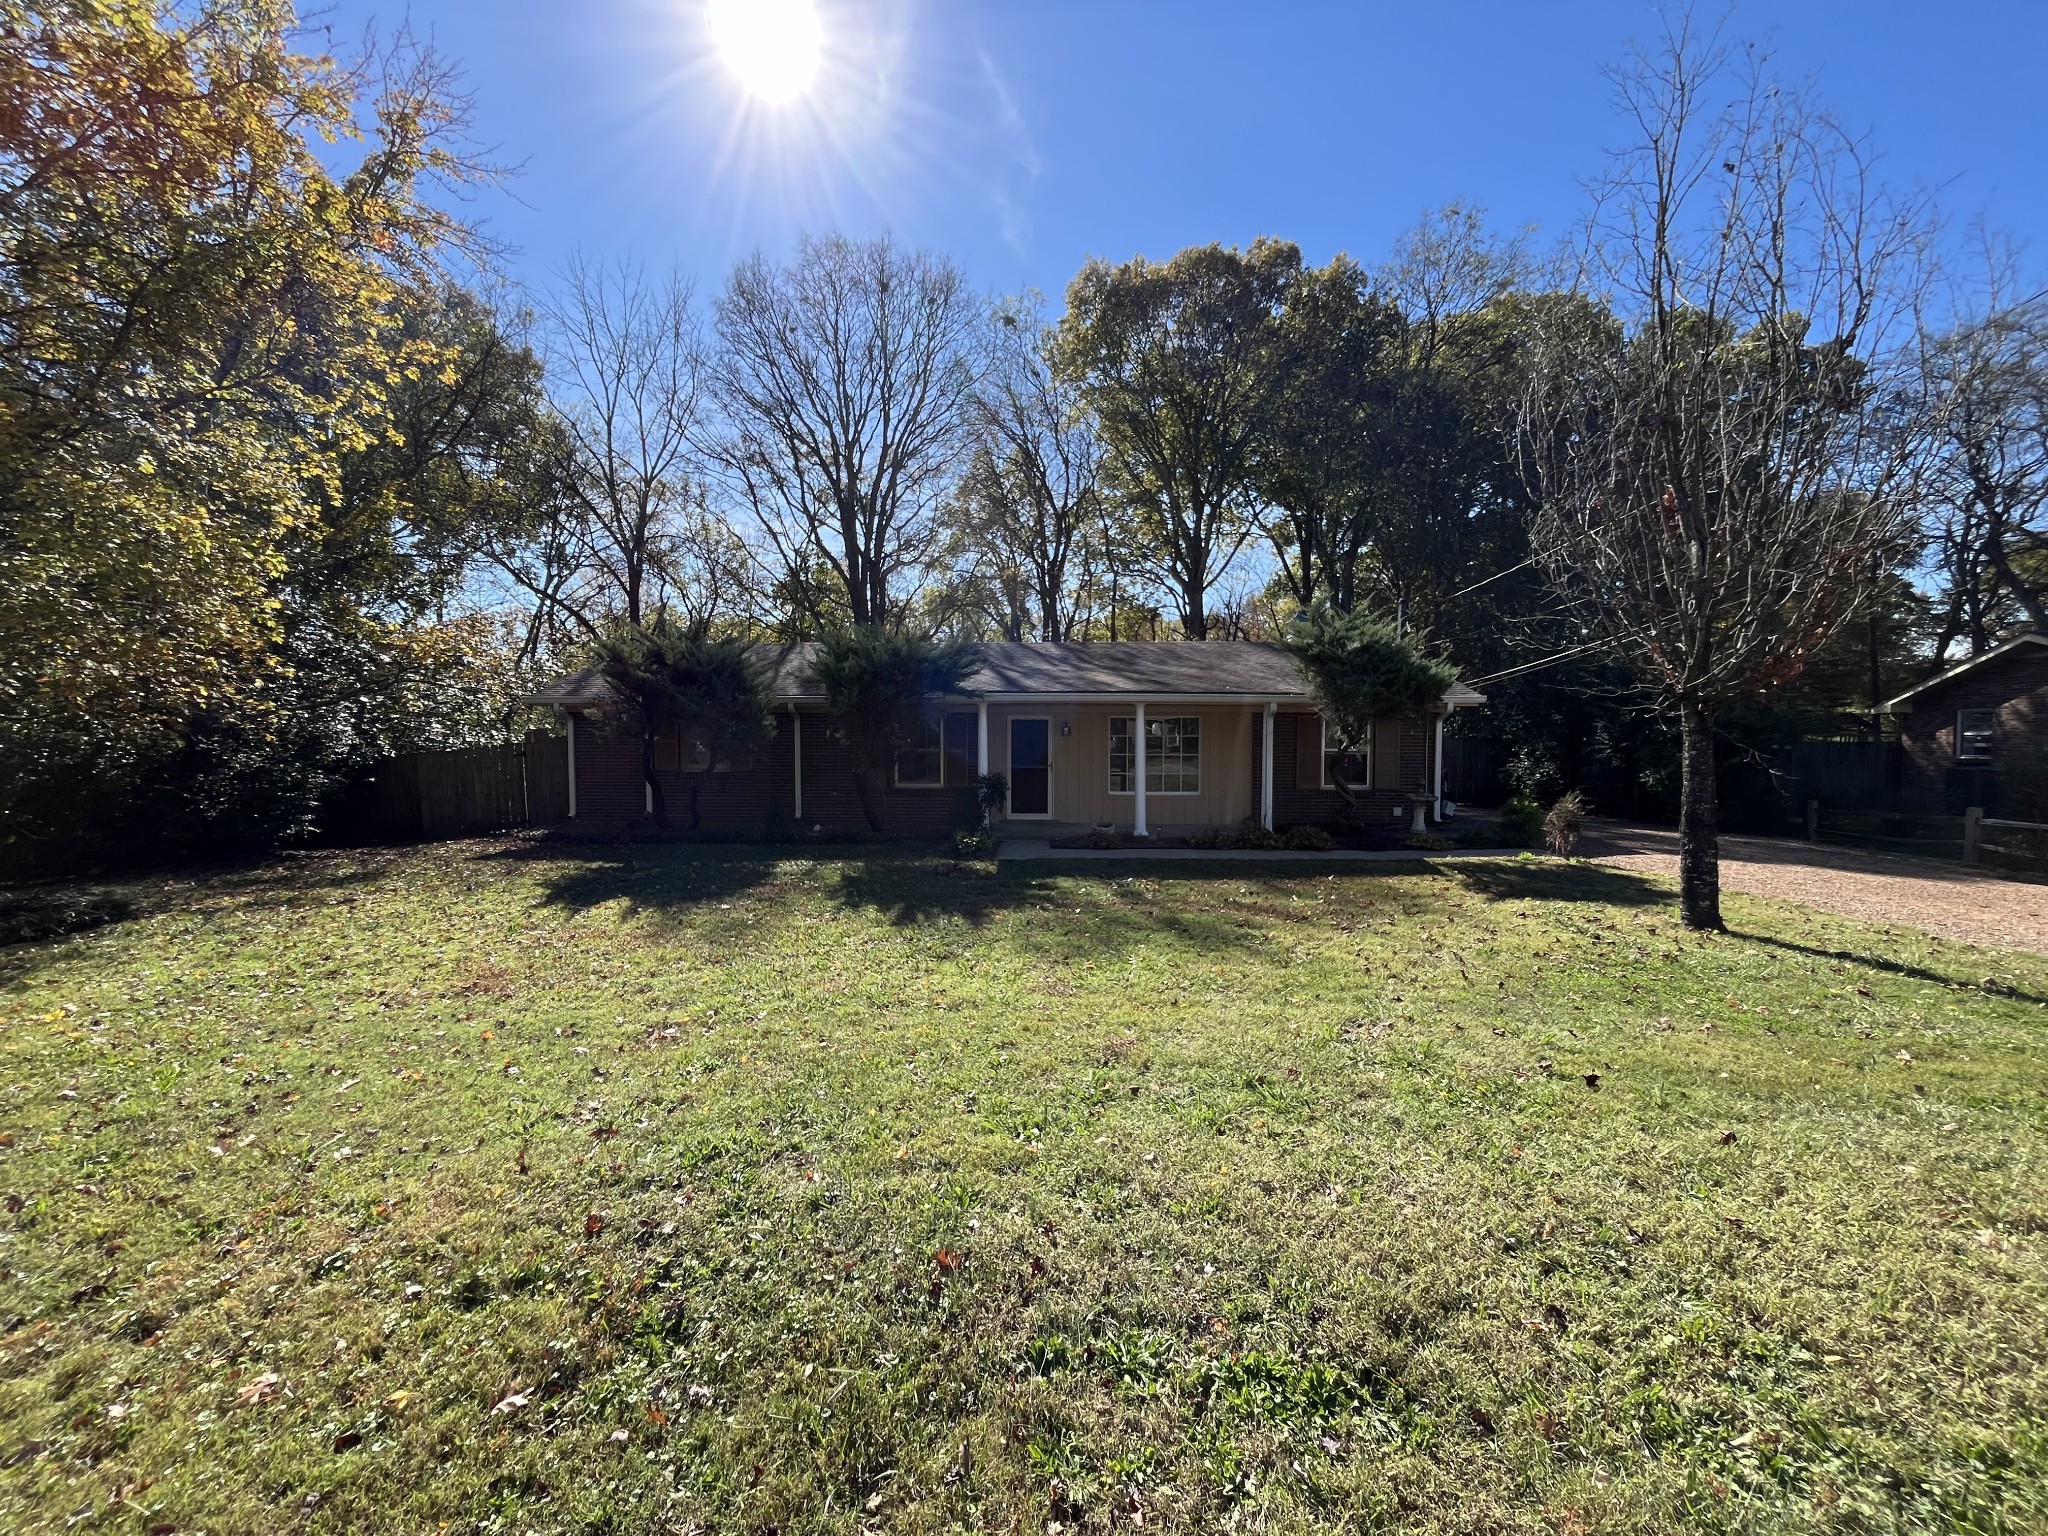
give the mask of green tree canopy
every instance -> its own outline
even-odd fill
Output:
[[[965,649],[912,634],[864,626],[836,630],[824,638],[813,670],[825,691],[835,730],[851,751],[856,791],[871,831],[883,830],[881,791],[895,753],[912,743],[926,726],[930,698],[960,693],[971,664]]]
[[[643,771],[657,824],[668,825],[666,799],[656,774],[656,739],[667,730],[676,733],[685,771],[694,758],[702,765],[690,775],[689,825],[693,830],[701,824],[700,804],[703,785],[720,764],[759,745],[767,734],[771,701],[765,680],[749,659],[747,642],[735,637],[714,637],[680,623],[667,610],[660,610],[641,625],[622,620],[607,629],[599,641],[605,675],[625,698],[643,743]]]
[[[1261,239],[1245,251],[1214,245],[1185,249],[1163,264],[1137,258],[1120,266],[1092,260],[1071,282],[1056,346],[1062,376],[1077,382],[1100,422],[1105,489],[1131,519],[1133,554],[1172,594],[1187,639],[1209,637],[1208,594],[1256,531],[1253,519],[1254,464],[1276,382],[1271,365],[1275,316],[1301,261],[1297,246]]]
[[[1320,602],[1303,613],[1284,635],[1283,643],[1301,665],[1317,707],[1346,746],[1362,746],[1372,720],[1424,717],[1457,680],[1454,668],[1425,654],[1417,638],[1397,631],[1393,625],[1358,611],[1348,612]]]
[[[301,666],[333,653],[334,613],[299,601],[329,560],[369,558],[368,545],[337,526],[373,510],[389,530],[406,521],[383,470],[367,500],[348,474],[407,436],[401,400],[462,368],[439,324],[412,324],[443,255],[470,236],[428,197],[429,186],[482,174],[459,150],[460,110],[431,54],[401,49],[356,69],[294,50],[290,7],[270,0],[44,5],[8,0],[0,30],[0,822],[15,845],[129,810],[139,784],[185,757],[213,719],[245,745],[304,734],[287,719]],[[331,172],[332,141],[365,142],[353,169]],[[378,614],[387,623],[419,605],[404,602]]]

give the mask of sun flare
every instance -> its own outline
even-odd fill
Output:
[[[710,32],[727,67],[750,94],[770,103],[788,102],[804,93],[817,74],[823,42],[821,25],[812,0],[707,0]]]

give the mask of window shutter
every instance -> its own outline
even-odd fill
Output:
[[[1403,733],[1401,722],[1394,720],[1376,720],[1373,729],[1372,787],[1376,790],[1398,790],[1404,787],[1401,772],[1402,739]]]
[[[1297,730],[1295,761],[1295,788],[1313,790],[1322,788],[1322,720],[1319,714],[1300,714],[1293,716]]]

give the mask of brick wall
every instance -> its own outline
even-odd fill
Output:
[[[1956,814],[1974,804],[1995,812],[1999,809],[1999,775],[2028,759],[2037,762],[2048,749],[2048,645],[2024,645],[1916,698],[1910,711],[1900,718],[1901,747],[1906,760],[1910,794],[1925,801],[1929,810]],[[1993,756],[1990,764],[1961,764],[1956,757],[1957,713],[1978,708],[1995,711]]]
[[[1306,713],[1280,713],[1274,717],[1274,821],[1277,829],[1305,823],[1335,823],[1344,819],[1347,802],[1341,792],[1320,787],[1320,716]],[[1357,819],[1367,823],[1394,821],[1396,808],[1408,814],[1407,788],[1427,785],[1431,728],[1415,721],[1384,720],[1375,723],[1374,787],[1358,796]]]
[[[794,758],[790,719],[785,712],[775,717],[772,737],[750,761],[711,775],[700,793],[701,825],[706,830],[744,833],[759,829],[771,810],[794,818]],[[594,719],[575,719],[578,820],[623,822],[647,816],[641,741]],[[867,827],[852,780],[850,752],[835,739],[821,716],[803,717],[803,823],[852,832]],[[897,789],[891,786],[882,795],[883,831],[889,836],[945,836],[956,824],[958,789]],[[663,791],[671,826],[688,826],[688,794],[695,775],[658,767],[657,781]]]

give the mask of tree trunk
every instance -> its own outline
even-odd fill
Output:
[[[701,826],[700,803],[701,793],[712,769],[707,767],[704,773],[693,776],[690,784],[689,803],[689,829],[693,831],[699,830]]]
[[[880,803],[874,787],[872,773],[857,771],[853,775],[857,796],[870,831],[880,833],[883,829],[883,824]]]
[[[1682,921],[1693,929],[1718,931],[1724,927],[1719,906],[1718,829],[1718,801],[1712,718],[1700,705],[1688,702],[1681,705],[1682,785],[1680,819],[1680,904]]]
[[[655,768],[656,738],[652,729],[643,733],[643,775],[649,794],[653,817],[657,826],[665,829],[669,826],[664,793],[658,781]]]

